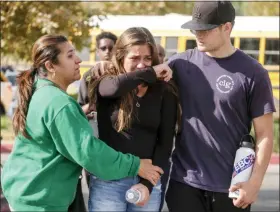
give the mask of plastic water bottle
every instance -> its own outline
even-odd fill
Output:
[[[134,204],[136,204],[142,200],[143,198],[142,194],[139,190],[135,189],[129,189],[126,193],[125,197],[128,202]]]
[[[93,111],[91,113],[92,117],[93,116],[89,121],[89,122],[93,129],[94,136],[98,138],[99,136],[98,126],[97,117],[97,112]]]
[[[239,149],[237,150],[234,162],[233,174],[232,175],[231,186],[241,182],[244,182],[248,181],[251,175],[255,159],[255,143],[253,137],[250,135],[246,135],[242,137]],[[233,192],[229,192],[229,198],[238,198],[239,194],[239,190],[237,190]]]

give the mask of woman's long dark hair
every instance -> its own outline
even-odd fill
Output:
[[[39,38],[35,43],[32,50],[32,60],[33,64],[30,70],[24,71],[19,74],[17,78],[18,90],[19,93],[18,98],[18,106],[16,109],[13,119],[13,127],[16,135],[21,133],[24,137],[29,138],[28,132],[26,130],[26,120],[28,111],[29,103],[33,93],[33,87],[35,75],[45,76],[47,75],[47,71],[45,66],[45,62],[49,61],[54,64],[58,64],[58,56],[61,51],[58,45],[62,43],[67,42],[67,38],[61,35],[46,35]]]

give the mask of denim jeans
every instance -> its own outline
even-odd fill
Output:
[[[101,180],[91,175],[90,183],[89,198],[88,207],[90,212],[107,211],[112,211],[125,212],[123,211],[132,212],[147,211],[151,212],[155,211],[158,212],[159,210],[161,199],[161,183],[159,182],[153,189],[151,195],[150,193],[150,198],[146,205],[142,207],[132,204],[126,201],[125,196],[126,191],[134,185],[139,183],[139,177],[131,177],[125,178],[118,180],[107,181]]]

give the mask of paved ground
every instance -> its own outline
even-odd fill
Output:
[[[270,211],[277,211],[279,212],[279,165],[270,165],[267,172],[266,176],[265,176],[263,184],[261,188],[261,192],[259,193],[259,197],[257,202],[252,206],[252,211],[261,211],[265,212]]]
[[[263,185],[262,185],[258,200],[257,201],[252,207],[252,211],[255,212],[279,212],[279,164],[270,164],[269,167],[264,179]],[[88,190],[84,180],[83,181],[83,192],[85,200],[86,205],[87,205],[88,195]],[[6,207],[5,200],[1,195],[1,212],[8,211],[4,209]],[[4,163],[6,159],[8,154],[1,154],[1,161],[2,165]],[[164,211],[167,211],[167,208],[165,204]]]

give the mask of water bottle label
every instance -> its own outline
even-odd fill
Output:
[[[233,178],[237,175],[243,171],[247,169],[253,165],[255,160],[255,156],[252,154],[249,155],[244,158],[243,158],[238,162],[234,165],[232,178]]]

